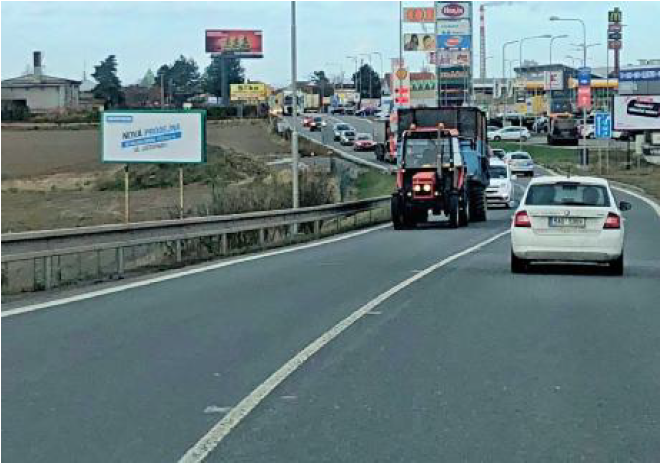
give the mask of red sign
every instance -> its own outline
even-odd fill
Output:
[[[240,57],[263,57],[262,31],[254,30],[206,30],[206,53],[220,53]]]
[[[416,8],[404,8],[404,22],[421,23],[432,23],[435,19],[435,15],[434,8]]]
[[[577,100],[577,104],[578,108],[582,108],[591,109],[591,86],[579,86],[578,89]]]
[[[449,17],[460,17],[465,14],[465,10],[463,6],[459,4],[450,4],[444,6],[441,10],[443,15]]]

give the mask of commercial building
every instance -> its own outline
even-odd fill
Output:
[[[2,92],[2,109],[27,107],[31,113],[65,112],[71,110],[77,110],[79,106],[79,89],[81,81],[44,75],[41,60],[41,52],[36,51],[34,55],[34,68],[33,73],[18,77],[2,80],[1,86]]]

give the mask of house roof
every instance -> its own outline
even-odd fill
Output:
[[[18,86],[22,87],[31,85],[35,86],[44,85],[58,85],[69,84],[80,85],[81,81],[74,80],[44,75],[28,74],[28,75],[2,80],[2,86],[12,87],[13,86]]]

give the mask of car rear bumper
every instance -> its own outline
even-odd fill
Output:
[[[488,204],[506,204],[510,201],[510,197],[508,193],[492,192],[487,191],[486,194]]]
[[[602,232],[593,236],[574,236],[568,239],[563,235],[544,235],[536,234],[530,229],[513,228],[511,237],[512,251],[515,256],[524,259],[546,261],[570,261],[603,262],[612,260],[620,256],[623,251],[623,232],[614,230]]]

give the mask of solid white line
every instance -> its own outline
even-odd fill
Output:
[[[202,462],[236,426],[280,384],[310,358],[330,342],[379,305],[400,291],[438,269],[456,260],[461,257],[474,252],[502,237],[509,234],[509,230],[497,234],[473,246],[440,261],[430,266],[379,295],[355,311],[311,343],[276,371],[242,400],[183,455],[179,462]]]
[[[2,311],[1,318],[13,316],[45,309],[52,307],[80,301],[141,287],[186,276],[265,258],[316,247],[352,238],[385,228],[391,225],[387,223],[370,228],[322,240],[243,257],[172,273],[135,282],[80,294],[69,297],[53,300],[8,310]]]

